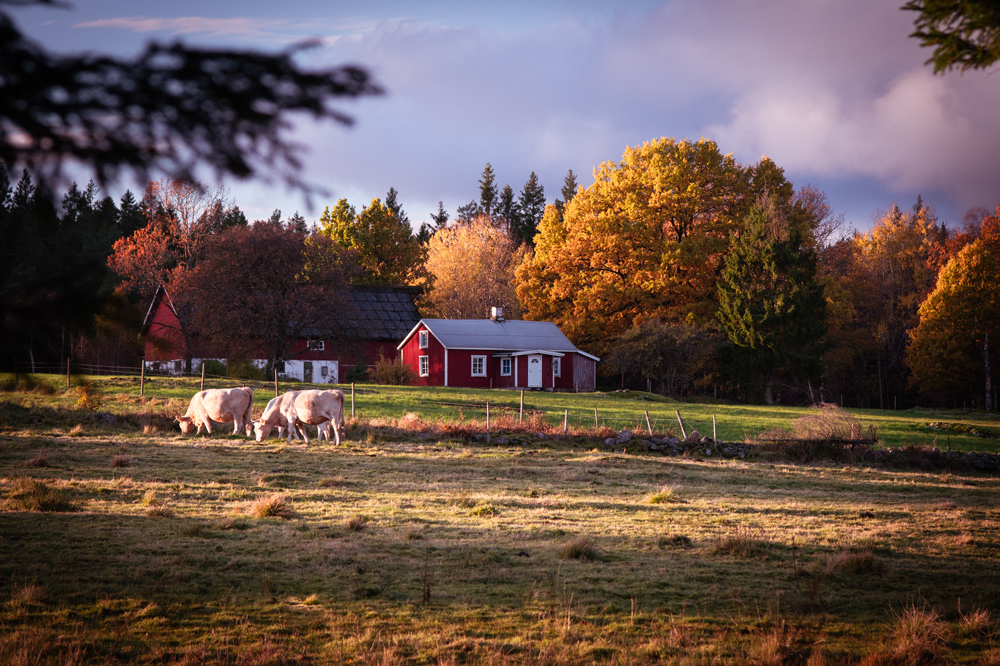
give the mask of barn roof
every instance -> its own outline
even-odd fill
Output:
[[[402,348],[422,323],[444,347],[451,349],[469,349],[511,352],[530,351],[576,352],[596,361],[597,358],[576,348],[554,323],[537,321],[478,319],[474,320],[436,319],[423,319],[409,331],[398,348]]]
[[[388,341],[397,341],[419,322],[420,316],[414,301],[422,292],[422,288],[405,286],[352,286],[350,294],[353,305],[351,312],[345,312],[341,325],[341,330],[349,339]]]

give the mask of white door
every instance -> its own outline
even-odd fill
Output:
[[[542,360],[542,355],[532,355],[528,357],[528,377],[527,386],[530,388],[541,388],[543,383]]]

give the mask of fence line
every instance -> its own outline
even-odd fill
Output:
[[[628,427],[635,431],[646,431],[650,433],[672,431],[680,424],[682,436],[686,437],[687,433],[678,411],[676,422],[668,415],[649,414],[648,410],[636,413],[635,417],[615,417],[602,415],[598,408],[568,409],[564,407],[553,407],[546,410],[523,402],[523,397],[514,392],[497,389],[496,395],[510,395],[511,402],[487,400],[468,402],[453,401],[443,402],[416,398],[408,404],[415,408],[443,409],[448,407],[457,408],[459,417],[455,420],[462,420],[468,413],[485,421],[487,406],[493,411],[492,418],[494,422],[500,417],[509,416],[520,421],[540,418],[549,427],[566,430],[573,424],[579,430]],[[88,375],[99,376],[112,375],[132,377],[145,384],[166,378],[197,381],[202,375],[201,368],[196,372],[175,375],[162,371],[143,370],[143,366],[118,366],[71,363],[70,369],[73,376]],[[267,379],[249,379],[204,373],[206,388],[215,388],[219,384],[249,386],[256,392],[273,392],[275,383]],[[351,391],[358,396],[370,397],[377,396],[386,385],[360,386],[341,383],[326,386],[342,389],[347,396]],[[34,373],[19,368],[19,374],[34,374],[65,375],[67,365],[37,364]],[[282,388],[287,391],[301,382],[289,379]],[[358,405],[357,412],[363,411],[363,405]]]

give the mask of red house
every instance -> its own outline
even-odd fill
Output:
[[[490,319],[475,320],[421,319],[398,346],[401,361],[413,369],[418,376],[417,385],[483,388],[538,389],[562,391],[593,391],[596,387],[596,363],[599,359],[576,348],[554,323],[546,322],[505,320],[497,307]]]
[[[419,321],[419,313],[414,300],[423,290],[418,287],[396,286],[353,286],[350,291],[352,307],[338,313],[339,330],[336,336],[322,331],[310,331],[308,336],[296,340],[289,358],[279,368],[280,377],[312,383],[339,383],[342,372],[356,365],[372,367],[380,356],[393,357],[399,339]],[[146,338],[145,361],[147,369],[166,372],[175,375],[198,370],[202,362],[208,360],[225,360],[217,349],[213,349],[210,340],[197,340],[188,335],[183,321],[162,284],[156,290],[140,332]],[[262,368],[267,362],[260,358],[254,363]]]

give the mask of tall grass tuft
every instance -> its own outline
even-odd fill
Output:
[[[76,511],[75,507],[62,490],[51,487],[42,482],[35,479],[22,477],[14,480],[9,495],[9,503],[14,506],[16,510],[46,512],[67,512]]]
[[[257,518],[278,517],[286,519],[290,519],[294,517],[294,513],[287,497],[280,494],[271,494],[260,498],[251,504],[250,511],[250,515]]]
[[[673,486],[665,485],[664,486],[650,494],[647,498],[647,502],[651,504],[658,504],[669,503],[679,501]]]
[[[744,526],[736,526],[734,530],[718,539],[712,547],[712,554],[744,558],[764,557],[771,553],[774,546],[765,536],[762,529],[756,529]]]
[[[936,664],[942,662],[945,645],[949,637],[949,628],[936,609],[926,607],[918,608],[912,604],[894,617],[892,640],[886,655],[891,659],[890,663],[909,664]]]
[[[603,557],[599,550],[593,545],[588,537],[584,535],[580,535],[562,544],[559,551],[560,558],[565,559],[574,559],[584,561],[600,561]]]

